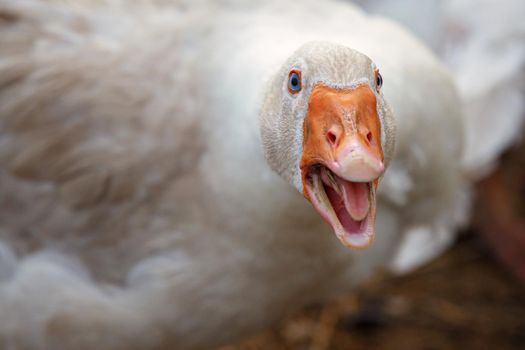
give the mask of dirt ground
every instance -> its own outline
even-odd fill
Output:
[[[273,329],[220,349],[225,350],[288,349],[292,350],[351,349],[426,349],[525,349],[525,285],[495,260],[480,237],[472,233],[463,235],[453,249],[428,265],[409,275],[399,278],[383,278],[366,286],[358,292],[346,295],[328,305],[311,307],[292,316]]]

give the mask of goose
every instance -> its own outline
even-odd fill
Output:
[[[466,216],[469,190],[460,165],[464,132],[460,100],[451,75],[430,50],[400,26],[387,19],[369,16],[353,5],[335,1],[267,2],[146,1],[123,4],[119,1],[0,0],[0,345],[16,349],[183,349],[210,348],[265,327],[295,308],[330,298],[359,284],[377,270],[390,268],[407,232],[429,229],[438,236],[456,228]]]

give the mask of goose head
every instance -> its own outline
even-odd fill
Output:
[[[365,248],[371,244],[375,235],[376,190],[394,149],[395,128],[393,115],[381,92],[382,78],[377,67],[367,56],[350,48],[326,42],[311,42],[302,46],[287,60],[269,83],[259,117],[264,154],[271,168],[303,194],[326,222],[330,224],[339,240],[346,246],[353,248]]]

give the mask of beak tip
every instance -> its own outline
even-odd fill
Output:
[[[379,164],[378,169],[381,174],[385,171],[385,166],[383,161],[379,161]]]

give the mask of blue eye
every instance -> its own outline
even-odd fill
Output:
[[[301,73],[298,69],[294,69],[292,70],[291,70],[288,76],[288,89],[290,93],[295,94],[301,91],[302,86],[301,77]]]
[[[378,92],[381,88],[383,84],[383,79],[381,75],[377,69],[376,70],[375,72],[376,76],[376,88]]]

